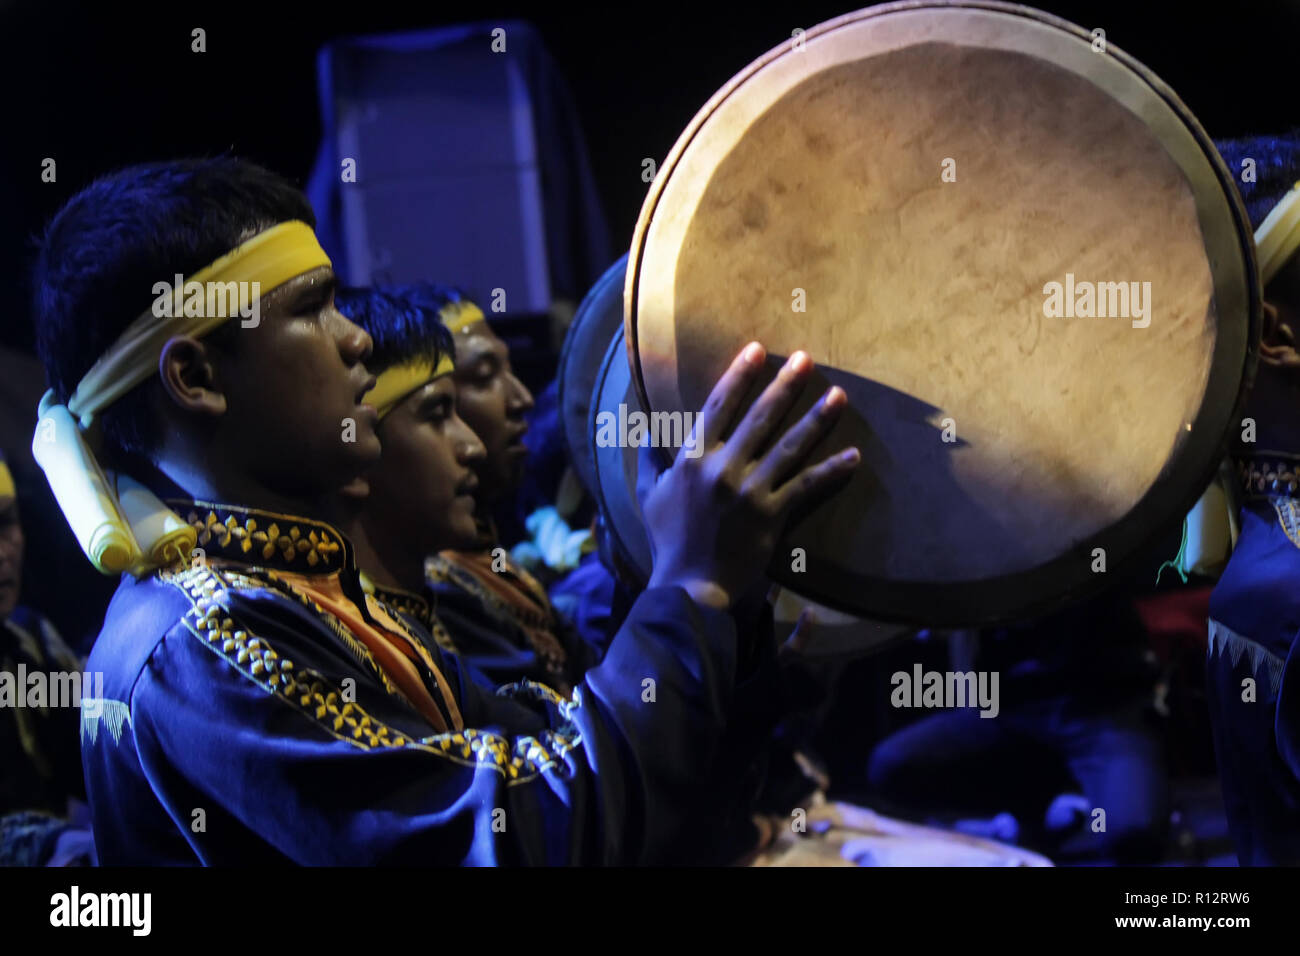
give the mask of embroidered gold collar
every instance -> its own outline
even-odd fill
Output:
[[[347,538],[329,524],[304,517],[230,505],[184,499],[169,499],[167,504],[197,531],[197,547],[205,558],[217,557],[263,567],[300,573],[331,573],[353,566],[352,548]]]
[[[433,616],[431,603],[423,596],[407,590],[385,587],[373,582],[371,586],[374,596],[384,604],[393,609],[410,615],[427,628],[430,624]]]
[[[1259,496],[1296,498],[1300,497],[1300,456],[1276,452],[1265,452],[1246,458],[1235,458],[1234,462],[1239,480],[1246,496],[1251,497]]]

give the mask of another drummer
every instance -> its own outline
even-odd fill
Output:
[[[599,658],[550,608],[543,588],[499,550],[491,526],[475,518],[474,500],[482,486],[471,475],[496,472],[498,493],[509,492],[517,478],[508,441],[490,443],[507,454],[495,461],[458,412],[473,414],[489,436],[523,432],[510,426],[511,410],[526,406],[509,371],[508,351],[474,309],[468,320],[456,321],[469,305],[450,289],[425,285],[342,290],[336,298],[340,309],[371,335],[375,347],[368,364],[380,377],[368,400],[379,410],[379,435],[384,448],[380,463],[367,472],[369,491],[356,520],[344,528],[355,543],[359,563],[376,598],[418,620],[491,688],[524,680],[540,681],[567,695]],[[746,763],[746,746],[727,748],[719,757],[734,764],[734,773],[764,784],[758,799],[730,816],[740,822],[763,810],[787,817],[793,805],[808,807],[816,775],[803,772],[804,756],[791,754],[793,726],[778,734],[761,733],[762,724],[817,701],[825,692],[791,654],[809,635],[804,625],[780,657],[780,679],[762,701],[752,697],[751,719],[736,721],[742,731],[758,732],[766,739],[764,760]],[[771,614],[761,601],[751,600],[737,616],[738,630],[771,635]],[[716,838],[708,851],[720,862],[739,858],[754,847],[740,827],[732,843]],[[466,386],[455,381],[466,357],[493,352],[488,370],[474,369],[479,381]],[[462,330],[456,340],[456,372],[447,356],[452,339],[445,324]],[[465,402],[465,390],[476,387],[487,396]],[[688,851],[698,863],[704,846]],[[438,555],[422,563],[422,554]]]
[[[419,618],[494,687],[526,679],[546,684],[567,695],[599,657],[553,609],[544,588],[501,547],[487,510],[496,499],[515,490],[522,461],[523,414],[532,406],[532,396],[511,372],[508,348],[487,325],[479,308],[452,289],[426,283],[413,286],[343,290],[336,299],[341,310],[371,335],[375,349],[367,365],[381,376],[375,391],[384,456],[368,477],[372,491],[351,534],[357,544],[362,570],[374,569],[375,593],[386,602]],[[427,384],[400,378],[401,370],[431,354],[445,355]],[[397,401],[388,384],[425,386],[409,402]],[[461,416],[473,416],[474,429]]]
[[[1300,132],[1282,136],[1231,140],[1216,144],[1233,174],[1253,165],[1256,178],[1239,182],[1257,238],[1265,301],[1258,370],[1236,439],[1234,458],[1244,497],[1236,548],[1211,597],[1207,672],[1208,694],[1226,813],[1241,865],[1300,865],[1300,349],[1300,227],[1300,183]]]

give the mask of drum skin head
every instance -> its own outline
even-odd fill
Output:
[[[642,210],[626,276],[627,338],[635,382],[647,409],[697,411],[736,351],[753,339],[767,346],[773,371],[795,349],[808,350],[819,369],[798,414],[832,383],[847,390],[851,407],[819,451],[859,446],[864,461],[848,488],[793,525],[769,569],[779,583],[826,604],[872,617],[960,627],[1041,612],[1099,586],[1155,533],[1188,509],[1211,478],[1252,370],[1259,318],[1259,293],[1249,229],[1238,195],[1211,142],[1176,96],[1146,69],[1111,45],[1101,52],[1086,31],[1029,8],[991,3],[910,3],[871,8],[822,25],[772,51],[737,76],[701,110],[667,159]]]
[[[559,360],[557,378],[561,419],[570,461],[585,490],[592,494],[596,481],[588,429],[591,406],[598,373],[612,337],[623,326],[623,292],[628,257],[624,255],[604,272],[581,302],[567,331]]]

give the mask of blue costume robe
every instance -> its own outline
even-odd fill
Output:
[[[1258,461],[1241,465],[1248,492],[1255,492],[1242,509],[1239,541],[1211,598],[1207,666],[1207,689],[1226,813],[1241,865],[1300,865],[1300,500],[1286,495],[1288,483],[1264,478],[1279,473],[1296,478],[1294,465],[1263,465]]]
[[[83,759],[100,861],[107,864],[541,864],[718,861],[735,857],[753,835],[743,810],[748,798],[733,766],[751,761],[775,718],[766,707],[753,710],[771,673],[725,613],[699,607],[680,588],[653,588],[636,602],[602,663],[588,672],[569,701],[542,685],[524,681],[491,694],[476,686],[427,634],[406,635],[425,643],[454,694],[464,725],[441,733],[395,689],[362,643],[335,617],[277,576],[277,572],[331,576],[367,612],[348,540],[326,524],[289,516],[191,501],[172,505],[198,529],[208,563],[137,578],[124,575],[88,664],[104,674],[104,705],[83,730]],[[436,700],[439,682],[426,671],[421,678]]]

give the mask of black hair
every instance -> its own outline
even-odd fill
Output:
[[[365,363],[371,372],[378,374],[394,366],[419,358],[426,358],[436,364],[445,353],[455,359],[453,336],[442,322],[440,312],[448,303],[467,301],[457,289],[428,282],[396,286],[355,288],[342,288],[335,293],[335,304],[339,310],[368,333],[373,341],[373,351]]]
[[[1252,229],[1257,229],[1274,207],[1300,179],[1300,126],[1285,134],[1253,136],[1233,139],[1216,140],[1215,144],[1244,200]],[[1246,160],[1253,160],[1253,181],[1243,181],[1243,175],[1252,165]]]
[[[282,222],[300,220],[315,227],[315,217],[305,196],[286,179],[256,164],[229,156],[170,161],[129,167],[100,178],[69,200],[51,221],[39,243],[32,284],[37,347],[50,385],[61,402],[67,401],[84,375],[132,321],[150,308],[155,283],[193,274],[253,235]],[[154,379],[129,392],[99,415],[104,450],[109,458],[149,455],[158,442],[158,424],[150,404],[150,389],[158,387]],[[211,334],[216,345],[231,331],[229,324]]]

